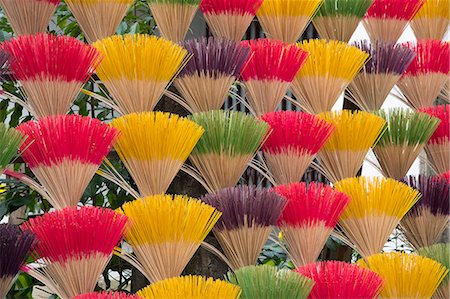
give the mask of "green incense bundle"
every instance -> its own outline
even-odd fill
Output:
[[[256,298],[261,299],[282,299],[286,298],[293,299],[306,299],[313,288],[314,281],[302,275],[290,270],[279,270],[275,267],[265,265],[260,266],[249,266],[238,269],[233,273],[229,271],[226,277],[228,281],[241,287],[242,291],[241,299],[252,299]]]
[[[348,42],[356,29],[360,21],[372,4],[373,0],[325,0],[318,11],[316,15],[313,19],[313,23],[322,39],[337,40]]]
[[[418,254],[432,259],[436,261],[444,266],[448,269],[450,269],[450,243],[442,243],[440,244],[435,244],[435,245],[418,249]],[[438,298],[443,299],[450,298],[450,276],[448,273],[436,291],[433,298]]]
[[[377,145],[373,150],[380,164],[384,176],[396,179],[402,179],[407,173],[414,161],[436,129],[440,122],[439,119],[424,113],[419,113],[403,108],[394,108],[387,110],[380,110],[374,113],[386,120],[386,130],[382,135]]]
[[[19,148],[22,144],[25,139],[23,135],[18,131],[16,129],[7,127],[4,123],[0,123],[0,174],[2,174],[6,167],[17,154]]]

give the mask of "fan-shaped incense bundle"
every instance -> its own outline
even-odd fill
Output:
[[[314,39],[305,41],[298,43],[301,48],[309,53],[310,55],[304,66],[300,70],[292,83],[292,90],[303,110],[309,113],[315,114],[331,110],[338,98],[344,91],[347,86],[358,73],[364,64],[369,55],[355,47],[339,41],[330,41]]]
[[[153,17],[155,20],[162,38],[175,42],[178,42],[184,40],[186,34],[199,6],[200,0],[147,0]]]
[[[324,0],[324,3],[320,7],[317,13],[314,17],[312,21],[319,34],[320,38],[330,40],[339,40],[348,43],[359,23],[373,2],[373,0]]]
[[[411,21],[410,25],[415,35],[419,40],[424,39],[436,39],[440,40],[444,39],[449,27],[450,15],[450,0],[427,0],[426,2]]]
[[[426,1],[427,0],[374,0],[373,4],[368,10],[363,20],[363,24],[371,40],[373,41],[396,42],[400,37],[410,21],[416,14]]]
[[[438,244],[428,247],[418,249],[418,254],[432,259],[436,261],[447,268],[447,270],[450,269],[450,254],[449,256],[450,248],[450,242],[445,244]],[[443,280],[434,294],[432,298],[441,299],[446,299],[450,297],[450,277],[447,272],[447,274]]]
[[[417,255],[395,252],[390,253],[376,254],[368,257],[364,260],[359,260],[357,264],[368,268],[380,275],[384,279],[383,287],[380,298],[431,298],[431,297],[447,273],[449,272],[445,267],[434,260]]]
[[[81,294],[93,292],[100,275],[104,270],[112,255],[113,249],[122,238],[127,219],[128,218],[109,209],[90,207],[74,208],[70,207],[53,212],[47,213],[42,216],[28,220],[21,226],[24,231],[29,231],[35,234],[38,241],[34,254],[38,266],[28,265],[25,270],[29,274],[42,282],[54,293],[63,299],[70,298]]]
[[[317,116],[301,112],[287,111],[280,111],[264,114],[261,118],[270,125],[272,131],[262,148],[267,165],[277,184],[287,184],[300,181],[304,173],[313,160],[315,156],[334,131],[334,126]]]
[[[404,182],[421,193],[422,197],[401,220],[401,228],[407,239],[415,248],[430,246],[438,242],[450,221],[449,215],[450,215],[449,203],[450,189],[450,183],[439,177],[431,177],[421,176],[417,177],[411,176],[404,179]]]
[[[99,67],[97,74],[106,87],[110,92],[115,104],[115,108],[123,115],[131,113],[152,111],[155,106],[160,99],[164,91],[179,71],[186,63],[188,59],[188,55],[187,51],[178,45],[166,40],[153,36],[138,34],[129,34],[122,36],[114,36],[104,39],[93,44],[105,57]]]
[[[254,156],[266,139],[269,129],[269,125],[263,121],[241,112],[233,111],[223,111],[220,110],[194,114],[189,118],[204,128],[205,132],[192,152],[190,159],[202,177],[210,193],[229,187],[234,187]]]
[[[294,299],[306,299],[314,284],[314,281],[287,269],[278,271],[276,267],[265,265],[259,266],[251,266],[243,267],[233,272],[228,272],[226,279],[234,284],[239,285],[242,289],[242,294],[241,299],[254,299],[252,298],[265,299],[285,298]]]
[[[427,113],[434,117],[439,118],[441,122],[436,130],[429,140],[425,148],[426,153],[427,157],[436,173],[441,174],[446,172],[450,170],[450,105],[438,105],[440,106],[429,107],[420,109],[421,112]]]
[[[378,160],[381,166],[381,170],[384,176],[396,179],[400,179],[405,176],[420,153],[440,123],[440,120],[425,113],[418,113],[405,108],[393,108],[388,110],[381,110],[376,112],[376,114],[386,120],[386,129],[380,138],[377,144],[373,149],[374,153]]]
[[[240,41],[255,16],[256,12],[260,7],[264,0],[237,0],[233,1],[223,0],[202,0],[201,3],[200,8],[207,23],[214,36],[224,38],[235,41]]]
[[[274,192],[266,189],[262,189],[251,186],[240,186],[222,190],[214,194],[209,194],[201,198],[201,200],[222,212],[222,216],[215,227],[213,231],[226,256],[231,263],[234,269],[242,267],[256,264],[260,253],[280,215],[285,206],[286,200]]]
[[[3,174],[3,172],[11,161],[17,154],[18,150],[23,143],[25,139],[23,135],[15,129],[7,127],[4,123],[0,123],[0,174]]]
[[[366,156],[369,150],[378,140],[380,135],[384,130],[385,122],[382,118],[370,113],[358,111],[341,110],[343,111],[329,112],[318,115],[336,127],[335,131],[321,149],[318,154],[321,169],[329,180],[333,182],[346,178],[355,176],[361,167]]]
[[[120,131],[120,136],[115,147],[116,151],[137,185],[141,196],[145,196],[165,193],[170,184],[191,152],[204,131],[201,127],[192,121],[174,114],[159,112],[145,112],[147,113],[131,114],[112,120],[112,125]]]
[[[279,40],[288,43],[295,43],[300,37],[308,24],[317,11],[323,0],[264,0],[256,14],[261,25],[268,38]]]
[[[240,299],[241,291],[239,287],[221,280],[199,276],[183,276],[181,277],[175,277],[154,283],[147,287],[138,291],[137,295],[145,299],[179,298],[188,299],[210,299],[214,298],[221,299]]]
[[[130,7],[134,2],[134,0],[66,0],[66,2],[81,28],[85,37],[90,44],[98,40],[114,35],[119,25]]]
[[[54,208],[59,209],[71,206],[76,206],[83,194],[87,186],[105,157],[109,152],[116,140],[118,134],[117,130],[98,120],[77,115],[60,115],[47,117],[37,121],[31,121],[24,123],[17,128],[27,138],[21,147],[22,157],[48,194],[48,200]]]
[[[135,257],[130,254],[123,252],[122,254],[125,259],[132,262],[152,283],[172,277],[179,276],[202,242],[222,214],[210,206],[196,199],[180,195],[158,195],[135,200],[124,204],[120,211],[130,219],[130,225],[126,233],[125,240],[132,246]]]
[[[354,43],[354,46],[369,54],[370,58],[359,73],[348,86],[348,90],[351,95],[350,99],[361,109],[367,111],[374,111],[380,109],[392,89],[406,70],[414,58],[415,54],[412,50],[399,44],[382,42],[376,41],[370,44],[367,40]]]
[[[22,36],[3,42],[2,47],[10,55],[10,69],[15,79],[20,81],[23,90],[27,98],[25,102],[28,110],[35,116],[40,118],[45,116],[66,114],[71,104],[83,86],[95,70],[101,59],[100,53],[95,49],[71,37],[44,34]]]
[[[103,292],[99,293],[93,292],[91,293],[84,294],[71,298],[74,299],[139,299],[140,297],[122,292]]]
[[[34,34],[46,31],[48,25],[51,18],[60,2],[60,0],[0,0],[0,5],[8,20],[16,36],[21,35]]]
[[[279,219],[278,223],[291,258],[295,266],[299,266],[315,262],[327,240],[337,223],[341,214],[349,203],[350,199],[346,194],[334,190],[329,186],[319,183],[312,182],[309,186],[305,183],[295,183],[285,186],[286,185],[277,186],[274,190],[287,199],[287,205]]]
[[[369,178],[363,177],[349,178],[335,183],[336,189],[349,195],[351,199],[350,203],[343,213],[338,224],[350,242],[354,245],[356,250],[364,257],[381,252],[381,251],[389,236],[400,221],[400,220],[417,201],[420,197],[420,193],[412,188],[395,180],[376,177]]]
[[[416,56],[401,79],[397,84],[406,99],[407,103],[414,109],[431,106],[438,96],[448,79],[448,75],[450,72],[450,42],[435,40],[424,40],[416,42],[417,44],[409,43],[405,44],[416,53]]]
[[[0,294],[0,298],[4,298],[15,281],[17,274],[29,255],[35,240],[35,236],[29,232],[21,232],[17,226],[10,224],[0,224]]]
[[[234,81],[239,77],[240,72],[250,53],[250,49],[243,45],[229,40],[212,37],[208,38],[204,38],[195,39],[182,42],[181,44],[192,56],[192,57],[174,81],[175,86],[182,96],[193,112],[200,112],[220,109],[228,95],[229,90]]]
[[[368,269],[363,268],[355,264],[350,264],[338,261],[324,261],[322,262],[314,263],[303,266],[295,270],[297,272],[315,281],[314,287],[308,298],[313,299],[353,298],[361,298],[374,299],[378,297],[382,289],[383,279],[376,273]]]
[[[261,116],[262,114],[275,111],[286,93],[297,72],[304,64],[308,57],[308,53],[297,46],[293,44],[286,44],[280,41],[276,41],[268,39],[258,39],[256,40],[244,41],[243,44],[248,45],[251,49],[251,53],[246,64],[242,70],[242,78],[245,84],[247,92],[247,99],[257,116]]]

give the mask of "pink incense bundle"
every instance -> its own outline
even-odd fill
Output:
[[[334,131],[334,126],[321,118],[311,114],[291,111],[280,111],[264,114],[261,118],[270,125],[272,131],[262,148],[267,165],[277,184],[287,184],[300,181],[307,168],[311,163],[318,152]]]
[[[363,19],[363,24],[371,40],[373,41],[396,42],[400,37],[410,21],[424,4],[427,0],[375,0]]]
[[[105,157],[109,152],[114,144],[118,135],[118,130],[96,119],[75,115],[49,116],[38,121],[29,121],[16,128],[27,138],[20,150],[23,158],[44,188],[49,202],[55,209],[61,209],[70,206],[76,206],[82,196],[85,189]],[[19,179],[23,179],[25,183],[29,178],[19,175]]]
[[[298,273],[314,280],[315,284],[308,298],[311,299],[360,298],[368,299],[373,298],[378,298],[383,286],[383,280],[381,276],[370,270],[359,266],[355,264],[350,264],[338,261],[323,261],[306,265],[295,270]]]
[[[71,299],[137,299],[141,298],[136,295],[129,294],[122,292],[102,292],[100,293],[94,292],[90,293],[89,293],[76,296]]]
[[[427,157],[436,173],[438,174],[442,174],[450,171],[450,105],[439,105],[420,109],[419,111],[429,114],[434,117],[439,118],[441,121],[438,127],[434,133],[429,140],[425,148],[426,153]]]
[[[16,36],[20,35],[33,34],[46,31],[48,25],[51,18],[60,2],[60,0],[0,0],[0,5],[4,12]]]
[[[69,298],[93,291],[100,275],[104,270],[112,255],[113,249],[122,240],[125,227],[128,218],[112,210],[94,207],[83,207],[79,209],[70,207],[53,212],[47,213],[42,216],[31,219],[24,223],[21,227],[24,231],[35,233],[38,243],[33,254],[37,265],[33,264],[27,265],[24,269],[27,273],[44,283],[49,289],[63,299]]]
[[[411,42],[404,44],[416,53],[416,56],[397,85],[406,99],[407,104],[416,109],[432,106],[434,102],[447,82],[450,71],[450,43],[445,41],[435,40],[423,40],[416,43]]]
[[[308,53],[296,45],[268,39],[255,39],[257,40],[244,41],[243,44],[249,46],[252,51],[246,64],[242,70],[241,75],[246,87],[248,94],[247,99],[257,116],[261,116],[262,114],[275,111],[277,107],[283,98],[295,76],[299,70],[304,64],[309,56]]]
[[[296,267],[310,263],[315,262],[332,231],[339,220],[340,216],[350,201],[350,197],[343,193],[321,183],[312,182],[311,184],[301,183],[294,183],[287,185],[278,186],[273,190],[287,199],[287,205],[278,221],[278,225],[280,229],[289,254]]]
[[[209,27],[215,37],[222,37],[230,40],[239,41],[241,40],[247,29],[255,16],[257,11],[263,2],[263,0],[235,0],[231,1],[227,0],[201,0],[200,8]]]

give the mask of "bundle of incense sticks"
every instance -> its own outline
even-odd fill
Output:
[[[438,244],[431,246],[418,249],[418,254],[432,259],[445,266],[449,271],[450,267],[450,255],[448,254],[450,251],[450,243],[442,244]],[[445,299],[450,297],[450,277],[448,273],[443,280],[434,294],[432,298],[441,299]]]
[[[425,3],[412,20],[411,19],[410,25],[417,39],[436,39],[440,40],[444,39],[449,27],[450,23],[450,0],[427,0]]]

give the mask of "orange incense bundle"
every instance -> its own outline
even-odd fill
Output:
[[[261,118],[270,125],[272,131],[262,148],[267,165],[277,184],[287,184],[300,181],[304,173],[313,160],[316,155],[334,131],[334,126],[326,121],[317,116],[301,112],[287,111],[280,111],[264,114]]]
[[[60,2],[60,0],[0,0],[0,5],[4,12],[16,36],[21,35],[33,34],[46,31],[48,25],[51,18]]]
[[[450,43],[445,41],[435,40],[423,40],[416,43],[406,43],[405,45],[414,51],[416,56],[397,85],[406,99],[407,104],[416,109],[432,106],[438,96],[449,78],[450,68]]]
[[[415,35],[418,40],[425,39],[435,39],[440,40],[444,39],[449,27],[450,23],[450,0],[427,0],[426,2],[411,21],[410,25]]]
[[[104,270],[112,255],[113,249],[122,239],[127,221],[127,217],[108,209],[94,207],[70,208],[47,213],[42,216],[28,220],[20,227],[25,231],[29,231],[35,234],[38,242],[34,252],[35,264],[28,265],[24,269],[28,274],[44,283],[51,291],[63,299],[67,299],[85,293],[93,292],[99,277]]]
[[[273,190],[287,199],[287,203],[286,207],[278,220],[278,225],[283,236],[283,240],[286,244],[290,256],[295,266],[301,266],[310,263],[315,262],[327,240],[337,223],[339,218],[350,201],[350,197],[342,192],[334,190],[329,186],[319,183],[312,182],[311,184],[301,183],[294,183],[287,185],[278,186]]]
[[[427,0],[374,0],[373,4],[368,10],[363,20],[363,24],[371,40],[374,41],[395,42],[399,39],[409,22],[416,14],[426,1]]]
[[[201,0],[200,8],[209,27],[215,37],[222,37],[230,40],[239,41],[241,40],[247,29],[254,18],[256,13],[263,2],[263,0],[235,0],[231,1],[227,0]]]
[[[14,78],[20,81],[23,90],[27,98],[22,104],[36,117],[40,118],[51,115],[59,115],[66,114],[70,106],[82,87],[90,77],[101,60],[101,54],[94,48],[89,46],[74,38],[65,36],[58,36],[47,34],[39,34],[23,36],[3,42],[2,47],[10,55],[10,69]]]
[[[77,205],[91,179],[115,142],[119,132],[114,128],[96,119],[75,115],[48,116],[38,121],[31,121],[24,123],[17,128],[27,138],[21,147],[22,157],[44,188],[49,202],[56,209]]]
[[[251,53],[246,64],[242,70],[241,77],[245,84],[248,93],[247,99],[257,116],[270,112],[274,112],[286,93],[290,84],[299,70],[304,64],[308,57],[308,53],[295,45],[267,39],[255,39],[257,40],[244,41],[243,44],[251,48]]]

